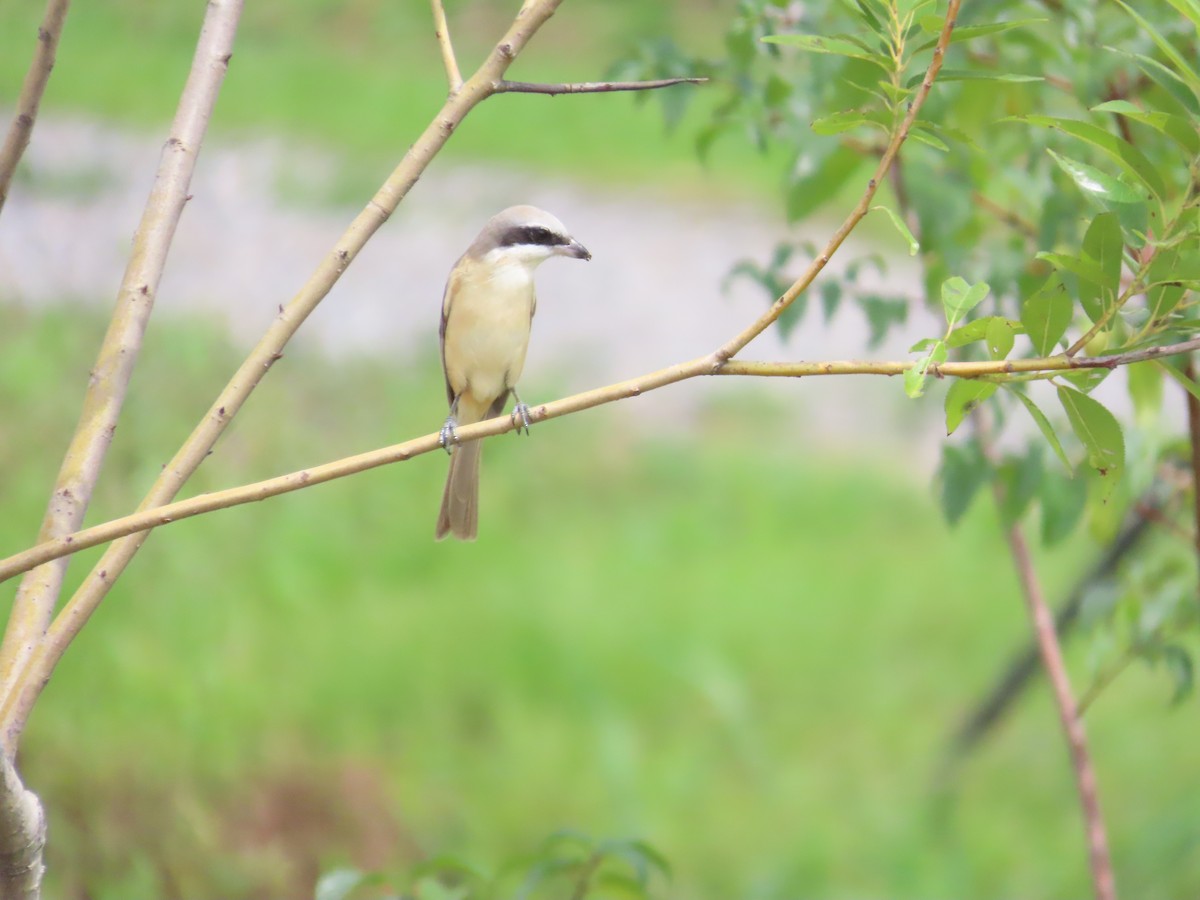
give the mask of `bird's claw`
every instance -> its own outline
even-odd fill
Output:
[[[442,428],[439,433],[439,444],[449,455],[452,451],[452,445],[460,443],[456,431],[456,422],[454,416],[448,416]]]
[[[519,434],[523,431],[527,436],[530,432],[531,421],[528,405],[518,401],[515,405],[511,415],[511,419],[515,426],[516,433]]]

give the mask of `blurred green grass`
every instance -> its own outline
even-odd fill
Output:
[[[283,135],[333,149],[346,160],[339,200],[369,192],[428,123],[445,98],[446,85],[427,2],[277,0],[247,4],[212,126],[216,136]],[[560,97],[510,95],[492,99],[474,110],[449,142],[443,160],[502,162],[606,187],[615,183],[659,186],[666,192],[721,194],[772,191],[779,182],[779,162],[732,140],[717,144],[707,171],[696,160],[689,125],[666,136],[657,97],[610,94]],[[127,126],[163,125],[171,120],[191,59],[205,5],[120,0],[72,6],[61,40],[58,61],[45,96],[42,114],[85,113]],[[536,81],[600,81],[617,59],[632,52],[639,42],[670,34],[691,51],[719,53],[722,30],[735,5],[729,1],[645,3],[640,0],[572,0],[549,21],[509,72],[514,79]],[[448,3],[447,7],[461,65],[468,72],[506,29],[517,4]],[[41,11],[39,4],[9,4],[0,33],[0,106],[13,104],[30,58]],[[698,93],[689,122],[698,122],[717,100],[706,88],[681,87]]]
[[[665,895],[682,898],[996,897],[1086,895],[1083,837],[1057,719],[1041,686],[966,769],[951,800],[929,787],[946,733],[1028,628],[992,513],[981,503],[953,533],[944,528],[927,489],[902,472],[816,452],[796,436],[761,442],[762,399],[748,391],[745,414],[726,402],[696,436],[654,439],[627,431],[611,408],[540,426],[530,439],[494,440],[487,446],[481,540],[473,545],[435,544],[430,537],[446,461],[435,454],[280,498],[175,524],[156,534],[66,657],[37,709],[22,751],[22,771],[50,808],[50,896],[298,896],[319,867],[349,861],[398,869],[421,855],[447,853],[493,865],[560,828],[647,838],[671,860],[677,876]],[[444,413],[434,358],[407,372],[368,360],[330,360],[290,353],[277,366],[198,475],[193,491],[252,480],[433,430]],[[1088,720],[1122,888],[1145,900],[1184,896],[1200,879],[1194,750],[1200,731],[1193,709],[1168,711],[1163,682],[1134,671],[1101,701]],[[0,306],[0,463],[3,547],[16,550],[32,539],[104,322],[70,306],[34,314]],[[155,322],[89,521],[125,512],[199,416],[238,360],[218,330],[198,320]],[[1052,597],[1064,588],[1087,549],[1077,545],[1041,562]],[[1072,648],[1077,678],[1085,671],[1081,648]],[[638,401],[670,404],[669,390]],[[97,551],[71,568],[80,579]]]

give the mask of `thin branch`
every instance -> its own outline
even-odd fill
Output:
[[[1099,802],[1097,784],[1083,725],[1073,694],[1055,629],[1054,619],[1047,605],[1033,565],[1028,546],[1019,525],[1015,522],[1008,530],[1008,541],[1032,621],[1043,663],[1050,681],[1071,757],[1084,820],[1092,879],[1097,900],[1116,900],[1115,881],[1105,828]]]
[[[37,565],[98,545],[204,513],[261,500],[389,464],[405,461],[439,448],[436,432],[397,444],[257,482],[154,507],[45,542],[0,561],[0,583]],[[709,355],[628,380],[529,408],[531,422],[539,422],[636,396],[685,380],[708,375],[805,377],[843,375],[899,375],[916,364],[912,361],[879,362],[837,361],[806,363],[767,363],[733,360],[715,372]],[[1200,348],[1200,338],[1181,344],[1111,356],[1072,360],[1061,356],[1009,361],[946,362],[928,371],[937,376],[971,378],[1017,371],[1107,368],[1145,359],[1148,352],[1160,357]],[[514,428],[511,418],[502,416],[459,428],[456,434],[464,442],[502,434]],[[64,626],[66,610],[50,629],[52,637]],[[109,578],[109,573],[101,567],[98,574],[103,581]]]
[[[664,79],[641,81],[562,83],[534,83],[503,80],[496,85],[496,93],[531,93],[549,95],[555,95],[581,93],[597,93],[623,91],[636,91],[657,89],[680,84],[698,84],[705,83],[710,79],[703,77],[678,77]]]
[[[860,201],[830,239],[823,250],[785,293],[777,299],[767,311],[748,327],[714,353],[716,369],[724,365],[780,317],[783,313],[813,282],[851,232],[868,212],[875,194],[906,138],[932,88],[933,83],[942,66],[962,0],[950,0],[941,32],[933,52],[932,60],[900,126],[889,142]]]
[[[176,115],[135,238],[131,254],[118,292],[113,316],[91,373],[79,421],[56,480],[40,532],[42,540],[71,533],[82,523],[117,423],[176,228],[186,202],[198,152],[225,73],[243,0],[222,0],[208,5],[189,76],[181,95]],[[0,686],[6,694],[35,646],[42,640],[60,592],[66,568],[65,562],[29,573],[19,588],[0,650]]]
[[[0,151],[0,211],[2,211],[15,170],[30,140],[42,96],[54,65],[57,47],[69,5],[69,0],[48,0],[43,20],[38,32],[35,52],[18,98],[15,116]]]
[[[1200,399],[1185,391],[1187,408],[1189,433],[1191,448],[1190,461],[1191,465],[1194,511],[1194,529],[1192,539],[1200,560]],[[1183,368],[1184,374],[1190,381],[1195,382],[1196,376],[1196,369],[1193,359],[1189,356]]]
[[[463,80],[456,59],[454,50],[450,36],[445,12],[442,0],[431,0],[435,31],[435,36],[440,47],[449,87],[449,92],[452,96],[462,88]]]
[[[297,295],[284,308],[150,489],[139,508],[143,510],[169,503],[206,457],[221,434],[282,352],[289,339],[328,293],[371,236],[380,228],[471,108],[492,94],[508,67],[540,27],[552,16],[562,0],[526,0],[510,27],[474,75],[443,106],[374,197],[359,214]],[[144,542],[148,531],[125,537],[112,544],[56,618],[45,638],[15,678],[14,686],[0,705],[0,738],[11,753],[37,698],[59,659]]]
[[[46,835],[46,822],[43,808],[37,796],[24,787],[14,766],[8,758],[0,754],[0,897],[36,900],[40,895],[40,887],[44,866],[42,861]]]

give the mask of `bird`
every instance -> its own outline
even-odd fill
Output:
[[[503,210],[489,220],[449,273],[443,297],[439,333],[440,349],[450,410],[439,436],[439,442],[450,454],[450,464],[434,538],[440,541],[448,535],[467,542],[476,539],[478,524],[478,485],[482,442],[458,443],[456,428],[501,415],[511,394],[516,402],[511,416],[518,431],[529,431],[529,411],[514,389],[524,365],[536,303],[534,271],[543,261],[556,256],[590,261],[592,255],[552,214],[531,205],[516,205]]]

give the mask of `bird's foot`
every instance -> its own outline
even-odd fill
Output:
[[[456,431],[457,423],[454,416],[452,415],[447,417],[442,428],[439,433],[439,444],[449,455],[452,451],[452,445],[458,444],[459,440]]]
[[[516,428],[516,433],[519,434],[523,431],[528,435],[530,431],[531,420],[528,406],[522,402],[518,401],[515,405],[510,417]]]

